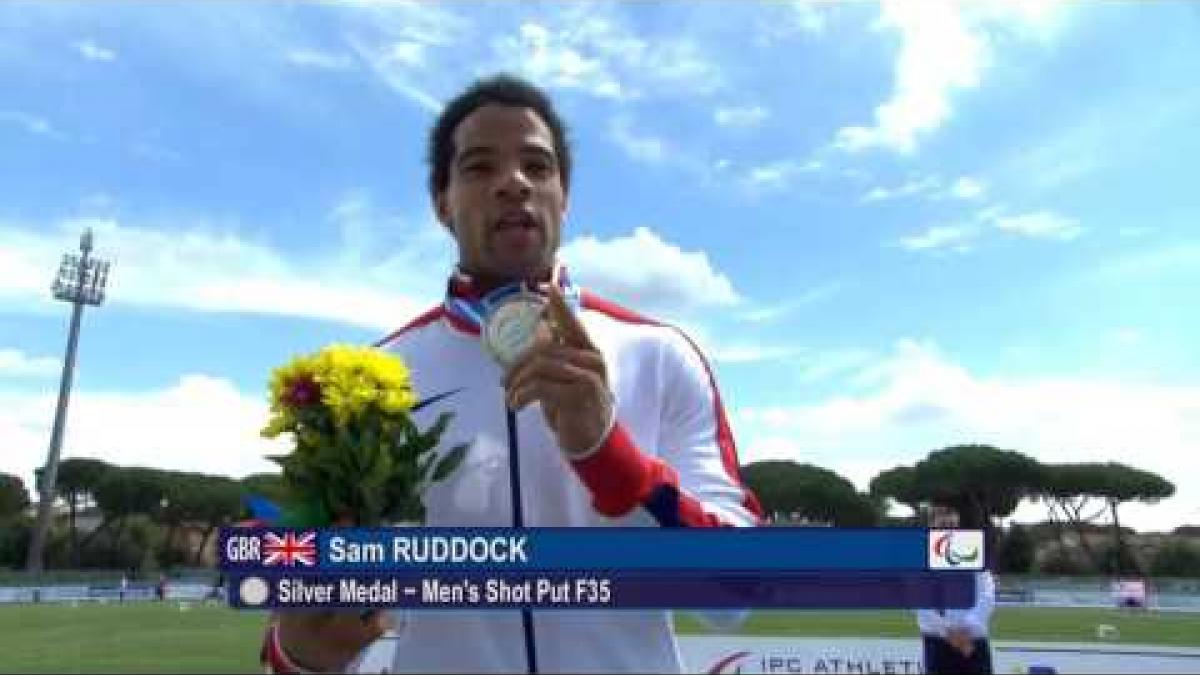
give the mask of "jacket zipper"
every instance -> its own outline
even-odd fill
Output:
[[[519,445],[516,412],[506,407],[506,417],[508,437],[510,477],[510,483],[512,498],[512,518],[514,527],[520,529],[525,528],[523,511],[519,459]],[[538,673],[537,655],[532,611],[529,607],[521,609],[523,635],[528,673],[534,674]]]

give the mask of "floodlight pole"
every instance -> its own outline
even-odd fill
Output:
[[[53,514],[57,475],[69,399],[77,353],[78,341],[84,304],[99,306],[103,301],[109,266],[109,262],[91,256],[93,245],[93,232],[88,228],[80,238],[80,255],[65,254],[52,290],[56,299],[73,303],[73,308],[57,404],[46,464],[41,474],[39,489],[38,517],[28,551],[26,566],[27,572],[38,576],[44,568],[44,550]]]

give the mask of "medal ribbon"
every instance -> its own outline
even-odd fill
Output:
[[[498,287],[481,296],[476,291],[471,277],[460,269],[456,268],[448,283],[448,287],[444,305],[446,311],[457,319],[482,331],[488,316],[494,308],[511,296],[523,292],[540,296],[544,295],[534,287],[525,282],[515,282]],[[560,263],[556,263],[556,277],[569,307],[577,312],[580,305],[580,289],[570,281],[566,268]]]

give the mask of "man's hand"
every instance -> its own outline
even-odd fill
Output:
[[[310,670],[339,672],[369,644],[392,627],[391,617],[387,612],[375,611],[366,614],[353,610],[302,611],[277,612],[275,616],[279,642],[285,654],[298,665]],[[336,527],[352,527],[356,523],[348,518],[339,518],[332,523]]]
[[[355,611],[288,611],[278,613],[276,619],[280,644],[284,652],[301,667],[320,671],[343,672],[347,664],[369,644],[391,627],[390,616],[385,612],[375,612],[365,618]]]
[[[974,650],[974,641],[969,631],[963,628],[956,628],[947,630],[946,640],[952,647],[962,654],[963,658],[970,658]]]
[[[549,330],[543,331],[535,345],[511,370],[505,379],[506,397],[510,409],[518,410],[535,401],[540,402],[547,424],[556,435],[560,446],[568,455],[580,455],[599,445],[610,430],[614,417],[614,402],[608,386],[606,367],[602,355],[591,340],[579,319],[570,309],[557,285],[551,284],[548,290],[549,300],[546,310]]]

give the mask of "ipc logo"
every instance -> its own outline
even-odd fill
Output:
[[[983,532],[978,530],[930,530],[928,541],[928,564],[931,569],[945,569],[978,570],[983,568],[984,558],[984,545]]]

